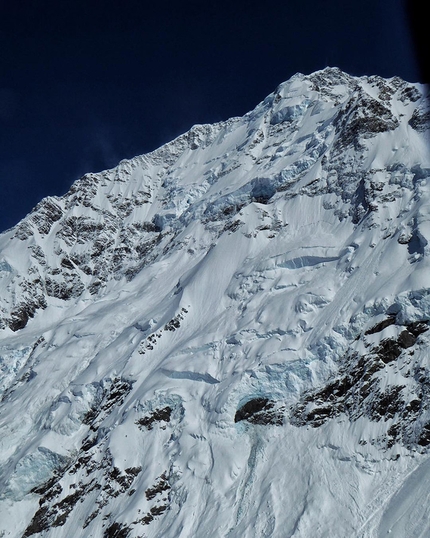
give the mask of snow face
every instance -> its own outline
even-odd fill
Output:
[[[424,495],[420,476],[426,476],[430,428],[428,405],[430,316],[429,225],[430,167],[424,88],[398,79],[354,78],[333,68],[306,76],[299,74],[281,85],[249,114],[213,125],[198,126],[154,152],[123,162],[111,170],[82,177],[63,198],[46,198],[16,227],[0,236],[0,392],[0,536],[162,537],[217,536],[230,537],[377,537],[427,534],[427,498],[420,514],[411,516],[413,502]]]

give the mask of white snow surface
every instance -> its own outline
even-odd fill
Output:
[[[213,125],[200,125],[152,153],[122,162],[113,170],[83,176],[64,197],[45,199],[20,223],[0,237],[0,536],[183,538],[187,537],[266,538],[424,537],[430,534],[429,458],[426,444],[398,439],[389,446],[384,442],[388,429],[400,416],[398,410],[381,418],[341,412],[319,425],[294,423],[289,412],[304,396],[337,378],[354,353],[363,357],[387,338],[397,338],[405,326],[430,319],[430,160],[428,127],[416,126],[417,109],[425,118],[426,88],[397,78],[353,77],[330,67],[308,76],[297,74],[246,115]],[[413,394],[416,372],[430,369],[427,332],[376,374],[381,387],[402,387],[402,394]],[[261,424],[235,419],[238,409],[255,398],[271,400],[284,418],[278,423]],[[427,422],[427,392],[422,398],[417,428]],[[376,333],[364,333],[391,315],[396,322]]]

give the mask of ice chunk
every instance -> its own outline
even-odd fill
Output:
[[[2,273],[11,273],[13,270],[11,266],[7,262],[3,260],[4,261],[0,261],[0,278],[2,275]]]
[[[8,347],[0,348],[0,395],[6,391],[14,382],[18,373],[27,361],[32,349],[31,347],[25,347],[18,349],[11,349]]]
[[[34,452],[25,456],[18,462],[12,475],[3,493],[0,497],[9,498],[15,501],[20,501],[31,491],[45,483],[52,478],[55,472],[64,469],[67,465],[70,459],[44,447],[40,447]]]
[[[270,124],[275,125],[287,121],[293,121],[301,117],[305,112],[311,103],[312,101],[308,99],[304,99],[301,103],[291,106],[287,106],[282,108],[273,114]]]

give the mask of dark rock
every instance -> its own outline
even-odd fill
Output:
[[[429,330],[429,321],[417,321],[407,325],[407,330],[415,336],[417,337],[428,330]]]
[[[167,478],[166,473],[163,473],[160,477],[158,481],[154,486],[147,489],[146,488],[145,495],[147,499],[147,500],[151,500],[161,493],[170,490],[170,486],[168,482],[167,483]]]
[[[60,265],[65,268],[68,269],[73,270],[74,268],[74,266],[72,262],[67,258],[63,258]]]
[[[400,425],[398,424],[393,424],[389,429],[387,432],[387,448],[391,448],[394,444],[400,440],[401,430]]]
[[[340,111],[334,122],[338,136],[337,142],[335,144],[335,150],[339,151],[352,144],[357,149],[361,148],[360,137],[367,138],[374,136],[375,134],[392,130],[398,127],[399,123],[397,119],[391,112],[389,108],[379,101],[367,95],[360,89],[355,98],[350,100],[347,104],[344,110]]]
[[[85,452],[87,451],[97,444],[97,438],[98,437],[94,436],[85,439],[82,444],[81,449],[82,450]]]
[[[395,324],[395,316],[391,316],[377,324],[376,325],[365,332],[365,335],[369,335],[374,334],[380,332],[385,329],[385,328],[394,324]]]
[[[283,425],[283,414],[281,409],[275,409],[275,403],[267,398],[259,398],[254,398],[246,403],[236,412],[234,420],[235,423],[245,420],[253,424],[266,425]]]
[[[70,299],[79,297],[84,291],[85,287],[77,273],[62,272],[58,270],[59,277],[58,279],[47,276],[45,282],[46,292],[48,296],[54,297],[65,301]],[[53,270],[52,274],[54,274]]]
[[[180,323],[184,318],[184,313],[187,313],[185,309],[183,307],[182,310],[164,326],[164,330],[172,331],[173,332],[180,327],[181,323]],[[180,292],[182,289],[179,282],[177,284],[177,290],[174,292],[176,293]]]
[[[49,480],[41,485],[32,489],[31,492],[41,496],[45,495],[49,492],[48,499],[53,497],[61,493],[62,489],[61,485],[57,483],[58,481],[58,476],[54,476]]]
[[[389,369],[404,350],[412,348],[416,343],[418,336],[429,329],[428,321],[409,323],[396,339],[392,338],[384,340],[367,355],[360,356],[356,354],[344,356],[338,378],[329,380],[322,388],[308,391],[290,410],[290,421],[292,425],[318,427],[344,413],[352,422],[365,415],[373,421],[384,421],[393,420],[385,435],[369,441],[386,449],[391,447],[396,443],[400,443],[409,448],[418,446],[425,447],[430,446],[430,424],[427,417],[430,393],[430,372],[424,368],[418,368],[414,371],[403,369],[403,376],[408,379],[408,391],[404,395],[405,384],[396,384],[386,387],[377,374],[382,368]],[[391,324],[389,320],[385,320],[374,327],[366,334],[372,334]]]
[[[404,349],[406,349],[412,347],[415,343],[418,337],[412,334],[407,330],[403,330],[398,337],[397,341],[400,346]]]
[[[154,519],[153,515],[151,513],[147,513],[139,522],[144,525],[147,525],[153,521]]]
[[[424,132],[430,128],[430,111],[426,111],[418,109],[415,109],[408,123],[415,130],[419,132]]]
[[[111,384],[101,390],[93,406],[86,414],[82,421],[84,424],[91,425],[91,429],[96,430],[98,425],[94,422],[99,422],[108,416],[114,407],[122,404],[124,400],[131,390],[134,382],[121,378],[116,378],[112,380]]]
[[[233,233],[244,223],[238,219],[236,220],[231,222],[227,222],[224,227],[224,231],[228,231],[231,233]]]
[[[29,298],[25,303],[23,302],[16,306],[14,310],[12,311],[10,319],[7,322],[11,330],[15,332],[25,327],[27,324],[30,318],[33,318],[37,310],[46,308],[47,304],[45,298],[37,294],[35,294],[33,298]]]
[[[35,208],[30,215],[30,219],[36,226],[38,230],[41,235],[45,235],[49,233],[53,224],[57,221],[63,216],[63,212],[59,205],[55,202],[53,198],[44,198]]]
[[[402,410],[405,404],[401,396],[401,392],[404,386],[395,386],[382,393],[377,392],[368,409],[368,414],[370,418],[377,421],[381,419],[387,420],[394,417],[394,415]]]
[[[404,104],[407,104],[411,102],[415,102],[419,99],[421,95],[419,91],[415,87],[411,86],[407,86],[407,87],[403,89],[400,93],[399,98]]]
[[[103,537],[104,538],[127,538],[131,531],[131,528],[128,527],[115,522],[115,523],[111,524],[105,531]]]
[[[44,507],[39,508],[33,517],[32,520],[26,529],[22,537],[25,538],[33,535],[39,533],[48,528],[49,522],[47,517],[48,513],[48,507],[42,506]]]
[[[422,431],[417,442],[420,446],[426,447],[430,445],[430,423],[423,425]]]
[[[142,467],[138,466],[140,467],[133,467],[127,468],[125,469],[125,473],[134,477],[135,477],[142,471]]]
[[[273,408],[273,403],[268,401],[270,400],[266,398],[256,398],[249,401],[245,404],[236,412],[235,417],[235,422],[238,422],[242,420],[245,420],[251,417],[254,413],[262,411],[264,409]]]
[[[150,415],[141,418],[135,422],[140,427],[142,426],[150,430],[153,428],[153,424],[157,422],[170,422],[172,412],[172,408],[169,406],[153,411]]]
[[[166,505],[162,505],[158,506],[152,507],[150,511],[153,516],[155,516],[163,514],[168,508],[168,506]]]
[[[386,364],[390,363],[397,359],[401,355],[402,349],[395,339],[384,339],[381,343],[376,349],[375,351],[380,359]]]

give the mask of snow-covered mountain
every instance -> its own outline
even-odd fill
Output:
[[[425,87],[396,78],[354,77],[329,67],[311,75],[296,74],[245,116],[210,125],[199,125],[154,152],[123,162],[111,170],[82,177],[65,196],[45,198],[23,221],[0,237],[0,537],[180,538],[269,538],[423,537],[430,535],[430,458],[430,357],[430,190],[429,111]]]

